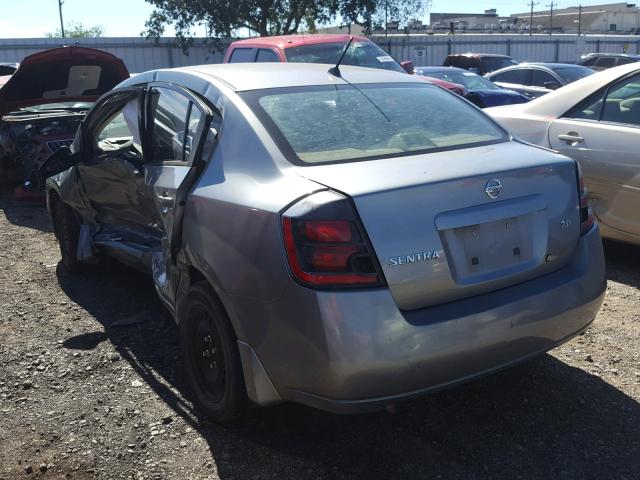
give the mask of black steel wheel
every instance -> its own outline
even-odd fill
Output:
[[[205,413],[215,421],[224,423],[234,420],[242,414],[247,402],[246,392],[236,337],[224,309],[215,295],[205,282],[200,282],[191,287],[179,310],[179,318],[183,363],[195,402]]]

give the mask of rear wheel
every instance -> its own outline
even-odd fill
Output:
[[[180,309],[179,321],[183,362],[195,402],[204,412],[216,422],[225,423],[236,419],[244,412],[247,402],[247,398],[239,353],[237,345],[237,340],[224,309],[217,298],[205,282],[197,282],[190,290]]]
[[[72,274],[82,270],[82,264],[78,261],[77,254],[78,244],[80,229],[80,222],[74,210],[63,202],[59,200],[55,202],[55,214],[56,230],[61,253],[62,263],[65,269]]]

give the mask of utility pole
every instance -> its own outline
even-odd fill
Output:
[[[389,0],[385,1],[385,40],[387,39],[388,35],[388,1]]]
[[[538,5],[540,3],[531,1],[528,5],[531,7],[530,14],[529,34],[531,36],[532,36],[533,22],[533,16],[534,6]]]
[[[59,8],[60,26],[61,30],[61,34],[62,38],[65,38],[65,33],[63,19],[62,10],[62,6],[64,3],[64,1],[62,0],[58,0]]]
[[[581,34],[581,19],[582,11],[582,7],[581,3],[578,7],[578,35],[580,38]]]
[[[553,8],[558,5],[557,4],[557,3],[553,1],[549,4],[544,6],[550,7],[550,20],[549,33],[550,37],[552,35],[553,23]]]

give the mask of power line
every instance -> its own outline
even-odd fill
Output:
[[[532,1],[527,5],[531,7],[530,13],[530,17],[529,32],[530,36],[532,36],[533,22],[533,14],[534,6],[538,5],[540,3],[538,2],[534,2]]]
[[[553,23],[553,8],[558,5],[557,2],[553,2],[553,1],[549,4],[544,6],[549,7],[550,7],[550,18],[549,35],[552,35]]]

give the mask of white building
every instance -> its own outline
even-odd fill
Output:
[[[624,2],[581,7],[573,7],[554,10],[552,16],[550,10],[534,12],[532,26],[534,32],[548,32],[550,28],[556,33],[577,33],[580,27],[581,33],[602,33],[621,34],[630,33],[635,34],[640,32],[640,10],[636,5]],[[513,22],[519,29],[528,31],[530,27],[530,11],[511,15]]]

